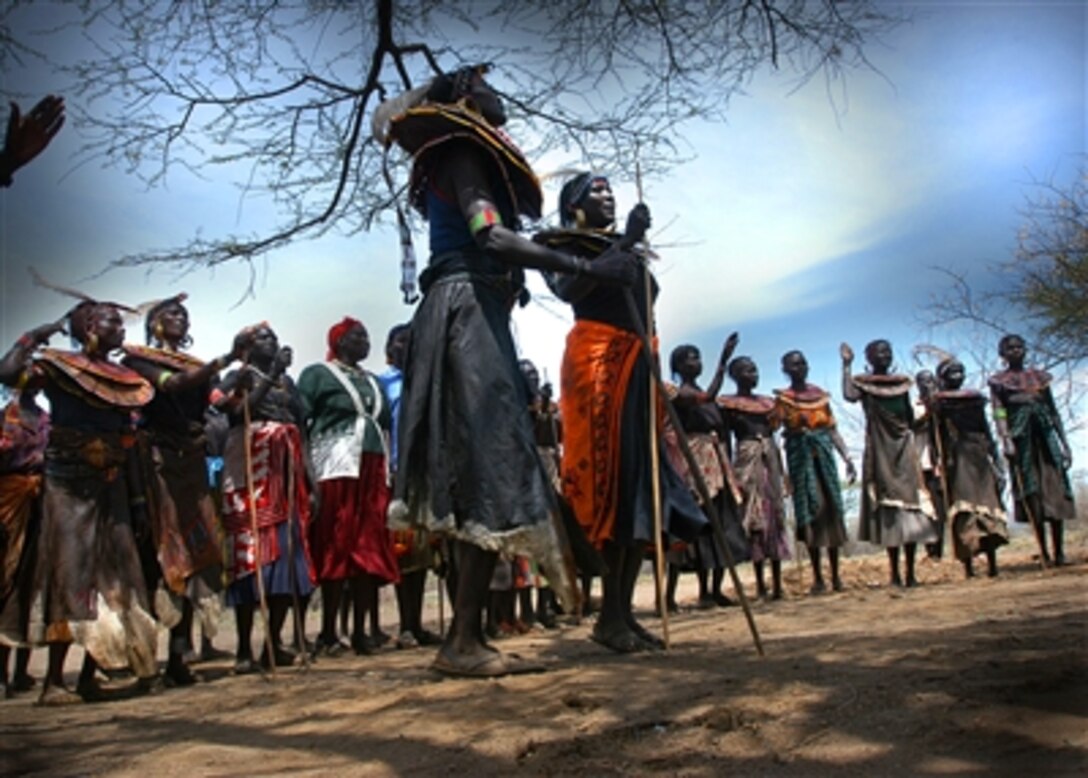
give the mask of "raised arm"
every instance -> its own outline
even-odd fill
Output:
[[[706,390],[707,395],[712,399],[717,397],[720,392],[727,366],[739,342],[739,334],[733,331],[727,338],[724,343],[721,351],[719,361],[712,379]]]
[[[39,346],[47,343],[53,334],[64,331],[64,318],[55,322],[44,324],[23,334],[17,340],[0,361],[0,383],[13,387],[17,386],[26,368],[28,360],[35,349]]]
[[[854,357],[854,352],[848,344],[844,342],[840,346],[840,354],[842,362],[842,388],[844,399],[849,402],[856,402],[860,400],[862,395],[854,383],[852,376],[852,364]]]

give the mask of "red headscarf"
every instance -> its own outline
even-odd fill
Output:
[[[336,350],[339,343],[340,339],[352,329],[358,326],[363,326],[361,321],[348,316],[345,316],[340,322],[334,325],[329,329],[327,337],[327,360],[332,361],[336,356]]]

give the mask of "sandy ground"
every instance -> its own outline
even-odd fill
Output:
[[[671,650],[657,654],[614,656],[587,639],[589,622],[502,640],[499,647],[544,661],[548,672],[487,681],[444,679],[428,669],[433,651],[386,649],[373,656],[321,659],[307,670],[281,669],[272,680],[232,676],[227,660],[199,665],[204,683],[151,696],[55,709],[34,706],[35,691],[0,703],[0,773],[50,775],[498,775],[664,775],[707,776],[1088,775],[1088,538],[1082,530],[1068,538],[1069,567],[1041,571],[1030,539],[1022,536],[1001,553],[1001,577],[964,580],[957,562],[922,562],[919,589],[890,589],[883,554],[845,561],[846,593],[806,597],[795,562],[787,567],[787,600],[753,604],[766,655],[758,656],[740,608],[684,612],[670,619]],[[651,614],[653,587],[649,577],[640,584],[638,602],[649,626],[660,627]],[[682,577],[680,602],[694,600],[693,576]],[[389,596],[385,629],[396,626]],[[229,633],[215,642],[229,646]]]

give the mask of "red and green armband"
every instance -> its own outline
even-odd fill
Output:
[[[469,221],[469,228],[471,235],[475,236],[480,232],[495,225],[502,225],[502,220],[501,215],[494,208],[485,208],[473,216]]]

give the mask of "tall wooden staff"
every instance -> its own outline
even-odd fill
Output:
[[[1041,569],[1047,569],[1046,551],[1042,539],[1043,528],[1038,523],[1023,488],[1022,474],[1017,463],[1010,457],[1008,461],[1010,471],[1013,475],[1014,485],[1014,504],[1019,501],[1031,524],[1040,552],[1039,557]],[[1019,500],[1016,495],[1017,491],[1020,495]]]
[[[251,529],[254,546],[254,561],[259,603],[265,636],[266,649],[270,659],[268,671],[275,675],[275,655],[270,626],[269,611],[261,567],[259,530],[254,490],[254,482],[251,450],[252,440],[251,414],[249,403],[249,389],[243,389],[242,396],[243,410],[244,454],[247,500],[249,508]],[[259,663],[263,677],[268,677],[264,667]]]
[[[738,576],[732,552],[721,528],[720,517],[691,448],[676,411],[671,402],[664,402],[664,407],[676,433],[678,444],[692,475],[706,511],[710,517],[712,530],[717,544],[723,549],[731,579],[739,599],[757,651],[760,656],[764,655],[762,644],[747,596]],[[646,329],[642,324],[638,309],[630,289],[625,287],[624,294],[630,317],[643,346],[642,353],[648,364],[655,390],[664,397],[665,391],[659,367],[652,355],[651,344]],[[621,243],[629,249],[643,238],[643,234],[625,234]],[[657,532],[655,539],[663,560],[662,532]],[[667,624],[666,609],[662,607],[663,624]],[[636,180],[640,177],[636,158]],[[648,284],[649,280],[648,268],[644,268]],[[641,184],[637,185],[641,202]],[[660,502],[655,520],[660,516]],[[649,295],[646,304],[650,305]],[[659,588],[664,591],[663,585]]]
[[[654,380],[655,374],[651,367],[649,383],[649,410],[648,418],[651,464],[651,480],[653,507],[653,525],[654,537],[657,605],[661,620],[663,641],[667,650],[670,645],[670,639],[666,590],[667,586],[663,531],[663,512],[660,477],[660,458],[658,446],[657,410],[658,400],[658,382]],[[654,332],[652,285],[648,265],[644,262],[642,268],[645,297],[645,331],[641,333],[647,361],[652,364],[654,360],[650,348],[652,344],[647,334]],[[638,201],[643,203],[643,194],[640,164],[636,145],[636,188]],[[629,308],[634,309],[634,302],[630,290],[625,290]]]
[[[439,628],[439,633],[444,639],[445,635],[445,618],[444,614],[445,582],[444,578],[436,575],[437,591],[438,624]],[[449,575],[448,565],[446,574]]]
[[[295,562],[294,532],[292,524],[296,509],[296,495],[295,488],[296,468],[293,455],[287,469],[288,471],[287,551],[289,584],[291,588],[293,619],[294,629],[298,637],[300,652],[302,657],[301,667],[304,671],[309,669],[309,653],[306,646],[304,623],[304,618],[299,591],[298,571]],[[270,654],[274,666],[275,660],[274,655]]]
[[[949,547],[954,549],[954,518],[949,514],[950,504],[950,496],[947,482],[946,465],[941,434],[938,404],[933,397],[927,407],[930,414],[930,432],[933,442],[937,459],[937,472],[941,495],[941,504],[942,514],[948,527],[949,539]]]

